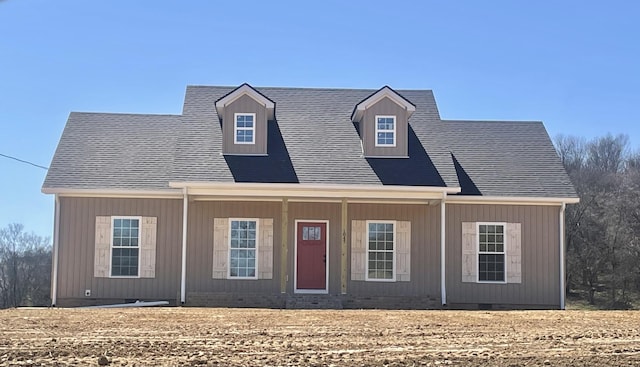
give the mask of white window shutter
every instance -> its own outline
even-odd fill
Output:
[[[94,277],[109,277],[110,273],[109,269],[110,261],[111,221],[111,216],[96,216],[95,235],[94,271]]]
[[[521,223],[507,223],[506,233],[507,231],[506,246],[506,272],[507,270],[506,279],[507,283],[522,283],[521,264]]]
[[[263,218],[259,219],[258,228],[259,232],[258,239],[258,279],[273,279],[273,218]]]
[[[363,281],[365,280],[366,264],[366,246],[367,242],[366,238],[367,234],[366,227],[366,221],[360,220],[352,220],[351,245],[351,280],[358,280]]]
[[[157,217],[142,217],[140,237],[140,278],[155,278],[156,249],[157,235]]]
[[[462,282],[476,282],[478,277],[477,260],[478,255],[477,250],[477,231],[475,222],[462,222]]]
[[[396,277],[396,281],[410,281],[411,250],[411,221],[397,221],[396,224]]]
[[[213,272],[212,277],[215,279],[227,279],[227,265],[229,257],[229,238],[229,222],[228,218],[214,218],[213,259]]]

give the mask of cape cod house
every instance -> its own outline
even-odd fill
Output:
[[[564,308],[564,206],[579,201],[541,122],[442,120],[431,90],[394,90],[386,86],[378,90],[290,88],[255,88],[245,83],[238,87],[188,86],[181,115],[94,113],[71,112],[41,191],[55,195],[55,216],[52,303],[59,306],[118,303],[134,300],[168,300],[175,304],[221,306],[276,307],[317,306],[346,307],[420,308],[467,307]]]

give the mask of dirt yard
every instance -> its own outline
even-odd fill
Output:
[[[177,308],[75,310],[69,309],[16,309],[0,311],[0,366],[23,365],[80,365],[139,366],[168,365],[177,366],[511,366],[640,366],[640,312],[556,311],[368,311],[281,310]]]

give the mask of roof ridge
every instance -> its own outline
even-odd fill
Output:
[[[109,112],[105,112],[85,111],[71,111],[70,114],[93,115],[100,115],[131,116],[151,116],[174,117],[182,117],[182,114],[171,114],[149,113],[131,113]]]
[[[443,122],[454,122],[476,123],[523,123],[536,124],[540,124],[544,123],[542,121],[534,120],[473,120],[451,119],[442,119],[441,117],[440,121]]]
[[[387,84],[380,88],[351,88],[329,87],[297,87],[275,86],[255,86],[251,85],[254,89],[281,90],[295,90],[318,91],[348,91],[371,92],[375,92],[385,87],[385,86],[391,88]],[[187,88],[231,88],[235,89],[239,86],[208,85],[188,85]],[[404,91],[408,91],[423,92],[428,91],[433,92],[433,89],[404,89],[392,88],[395,92]]]

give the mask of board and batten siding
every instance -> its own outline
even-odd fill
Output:
[[[365,110],[362,121],[360,123],[360,127],[365,156],[400,156],[404,157],[408,155],[408,127],[407,112],[405,108],[399,105],[387,97],[385,97]],[[375,115],[396,116],[396,147],[375,147],[376,137],[375,131],[376,126]]]
[[[447,303],[452,304],[489,304],[559,306],[559,207],[555,206],[484,205],[448,204],[446,208],[446,273]],[[521,283],[493,284],[470,282],[462,282],[462,250],[463,222],[493,222],[520,223],[521,243]]]
[[[133,299],[174,300],[178,297],[180,281],[180,265],[182,230],[182,199],[137,199],[60,197],[60,215],[58,285],[58,300],[63,303],[65,299]],[[97,216],[136,216],[157,218],[155,273],[152,278],[119,278],[95,277],[94,272],[96,221]],[[91,297],[85,297],[85,290],[91,290]]]
[[[226,154],[267,154],[267,116],[266,107],[261,104],[248,95],[243,95],[225,107],[223,119],[223,152]],[[234,144],[234,128],[235,122],[234,113],[255,113],[255,122],[254,138],[255,144]]]
[[[412,204],[357,204],[353,203],[348,205],[348,235],[350,239],[353,221],[381,220],[400,221],[409,221],[411,230],[410,281],[383,282],[379,281],[361,281],[351,280],[351,271],[348,272],[350,278],[347,289],[348,294],[360,297],[375,296],[431,296],[439,298],[440,292],[440,209],[438,205],[433,206]],[[352,265],[351,251],[349,251],[348,265]]]
[[[282,203],[278,202],[216,201],[194,201],[189,203],[187,254],[187,280],[186,284],[188,293],[262,293],[267,294],[280,293],[280,282],[279,278],[280,270],[280,247],[281,239],[280,232]],[[248,218],[252,219],[273,218],[273,258],[272,279],[213,279],[214,261],[214,224],[217,217],[219,220],[231,218]]]

